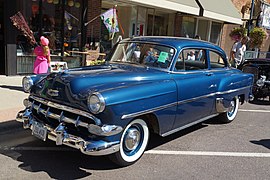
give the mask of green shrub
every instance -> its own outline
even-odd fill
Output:
[[[244,36],[247,34],[247,29],[242,27],[236,27],[232,29],[229,35],[233,40],[239,40]]]
[[[262,44],[264,39],[266,39],[267,35],[267,31],[266,33],[265,29],[258,27],[256,27],[251,30],[249,35],[250,39],[250,44],[251,48],[260,48]]]

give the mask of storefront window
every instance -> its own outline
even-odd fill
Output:
[[[145,35],[146,24],[146,20],[147,8],[145,8],[137,6],[133,6],[132,8],[131,15],[131,25],[130,36],[141,36]]]
[[[61,5],[58,0],[58,2],[53,3],[50,1],[43,1],[42,4],[41,12],[39,11],[34,13],[32,10],[32,15],[31,20],[35,22],[34,23],[32,22],[32,27],[36,35],[37,40],[39,35],[40,37],[40,32],[49,39],[50,42],[49,45],[51,52],[52,55],[61,55],[61,45],[62,47],[61,38],[61,24],[62,10]],[[35,13],[39,13],[41,16],[42,14],[41,23],[39,19],[35,19],[33,18],[36,17]],[[39,25],[39,24],[41,24],[41,31]]]
[[[206,20],[199,19],[198,22],[197,30],[197,34],[201,37],[202,40],[204,40],[208,41],[209,29],[209,22],[210,21]]]
[[[168,25],[168,15],[156,15],[148,14],[148,22],[147,35],[161,36],[165,36],[167,35]]]
[[[79,49],[81,42],[81,12],[82,8],[80,5],[83,3],[80,1],[76,0],[76,2],[69,0],[65,6],[65,13],[64,18],[65,16],[64,29],[64,47],[65,52],[72,50],[72,51],[76,50],[80,50]]]
[[[217,44],[219,43],[221,30],[222,29],[222,25],[221,23],[213,22],[212,21],[211,31],[210,38],[210,42]]]
[[[52,61],[67,61],[70,68],[71,67],[76,67],[81,65],[81,54],[73,54],[69,51],[79,51],[81,43],[81,16],[83,8],[82,7],[82,0],[64,0],[66,1],[58,0],[25,0],[20,2],[20,10],[24,16],[31,30],[32,30],[37,42],[39,42],[39,37],[42,35],[48,38],[50,42],[49,45],[52,57]],[[33,54],[33,48],[22,34],[17,37],[17,65],[18,73],[31,73],[32,67],[33,62],[35,58]],[[63,5],[62,3],[66,3]]]
[[[182,26],[181,32],[182,36],[187,37],[193,38],[195,36],[194,32],[195,32],[196,19],[192,17],[183,17]]]

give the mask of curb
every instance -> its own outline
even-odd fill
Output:
[[[17,130],[16,131],[24,130],[22,126],[22,123],[18,122],[15,120],[10,120],[12,121],[8,121],[0,123],[0,135],[3,134],[7,134],[5,133],[9,132]]]

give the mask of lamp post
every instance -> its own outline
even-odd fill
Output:
[[[253,19],[254,4],[254,0],[252,0],[251,5],[250,16],[248,22],[248,30],[247,35],[249,36],[250,31]]]

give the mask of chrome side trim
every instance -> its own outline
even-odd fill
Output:
[[[211,118],[212,118],[218,115],[219,114],[214,114],[209,116],[208,116],[193,122],[180,127],[165,133],[160,136],[164,137],[167,136],[176,132],[184,129],[199,123]]]
[[[178,101],[177,104],[179,105],[191,102],[195,101],[199,99],[202,99],[214,96],[217,94],[215,93],[211,93],[211,94],[200,96],[185,100],[181,101]]]
[[[71,113],[78,114],[76,115],[84,116],[91,119],[95,122],[96,125],[100,125],[102,124],[100,119],[97,118],[91,114],[87,112],[77,109],[67,106],[56,103],[46,100],[45,99],[33,96],[29,96],[29,98],[33,99],[33,100],[46,105],[50,107],[56,108],[61,110],[63,111],[67,111]],[[48,114],[48,115],[50,114],[56,119],[60,118],[59,115],[54,114],[45,112],[47,113],[43,113],[44,115]],[[42,110],[37,111],[39,112]],[[45,110],[43,109],[42,109],[43,111]],[[73,124],[73,119],[72,122]],[[62,119],[64,119],[63,117]]]
[[[239,91],[250,88],[252,86],[247,86],[245,87],[244,87],[236,89],[226,91],[213,93],[197,97],[181,101],[178,101],[178,105],[182,104],[187,103],[198,100],[198,99],[202,99],[210,97],[217,95],[220,95],[227,94]]]
[[[217,92],[216,94],[218,95],[227,94],[242,90],[247,89],[253,87],[251,86],[246,86],[241,88],[235,89],[234,89],[222,92]]]
[[[129,114],[125,115],[122,116],[121,119],[125,119],[134,117],[142,115],[149,113],[150,113],[160,110],[175,106],[177,105],[177,102],[169,104],[154,108],[142,111]]]
[[[192,98],[185,100],[172,103],[165,105],[164,105],[157,107],[146,110],[141,111],[128,114],[124,115],[122,115],[121,119],[133,118],[138,116],[150,113],[170,107],[177,105],[179,105],[195,101],[199,99],[202,99],[210,97],[217,95],[220,95],[227,94],[239,91],[250,88],[252,86],[245,86],[245,87],[234,89],[226,91],[220,92],[211,93],[206,95],[201,96]]]

